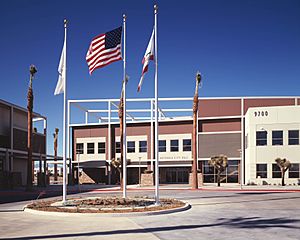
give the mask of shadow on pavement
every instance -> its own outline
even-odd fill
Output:
[[[223,226],[237,229],[240,228],[260,228],[258,229],[275,228],[300,229],[299,227],[292,224],[300,222],[300,219],[275,218],[268,218],[252,217],[244,218],[240,217],[238,218],[219,218],[218,222],[210,224],[181,225],[171,226],[155,227],[139,229],[115,230],[107,231],[99,232],[101,231],[96,232],[74,233],[56,234],[52,235],[36,236],[17,237],[4,239],[15,239],[19,240],[24,239],[44,239],[67,238],[85,237],[98,236],[103,236],[121,234],[149,233],[161,232],[168,231],[173,231],[203,228],[214,227],[223,227]]]

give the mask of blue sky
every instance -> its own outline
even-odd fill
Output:
[[[196,71],[200,70],[203,75],[203,86],[200,91],[200,96],[229,96],[300,95],[300,0],[214,0],[206,1],[194,0],[178,1],[164,0],[159,2],[158,29],[159,97],[192,97],[194,90],[194,79]],[[58,127],[62,134],[62,119],[63,95],[53,96],[58,76],[57,69],[62,48],[64,35],[63,19],[67,18],[69,22],[68,32],[67,67],[68,99],[93,98],[117,98],[120,94],[122,74],[122,61],[117,62],[96,71],[90,77],[85,57],[91,39],[98,34],[114,29],[122,24],[122,14],[127,13],[127,71],[130,78],[127,90],[127,98],[154,97],[153,64],[151,64],[140,95],[136,91],[142,68],[141,61],[150,37],[154,22],[153,9],[154,1],[124,0],[98,1],[94,0],[75,0],[71,1],[47,0],[43,1],[33,0],[1,0],[0,5],[0,27],[1,31],[0,46],[1,91],[0,98],[18,105],[25,107],[29,76],[29,64],[36,64],[38,71],[34,84],[34,110],[48,117],[48,153],[52,154],[54,128]],[[60,134],[60,144],[62,139]]]

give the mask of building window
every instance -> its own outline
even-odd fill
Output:
[[[98,154],[104,154],[105,152],[105,142],[99,142],[98,145]]]
[[[166,152],[166,140],[159,140],[159,152]]]
[[[191,151],[191,139],[183,139],[183,151]]]
[[[130,153],[135,153],[135,142],[133,141],[128,141],[127,144],[127,152]]]
[[[87,154],[94,154],[94,145],[96,144],[92,143],[87,143]]]
[[[178,152],[179,150],[179,140],[171,140],[171,152]]]
[[[147,152],[147,141],[139,141],[139,151],[140,153]]]
[[[115,146],[116,152],[117,153],[121,153],[121,149],[120,142],[116,142],[116,148]]]
[[[283,131],[272,131],[272,145],[283,145]]]
[[[299,130],[289,130],[288,133],[288,144],[291,145],[299,145]]]
[[[289,170],[289,178],[299,178],[299,164],[291,164],[291,166]]]
[[[83,154],[84,152],[84,147],[83,143],[77,143],[76,146],[76,154]]]
[[[257,131],[256,134],[256,146],[263,146],[267,145],[267,131]]]
[[[281,172],[280,167],[276,164],[272,164],[272,178],[281,178]]]
[[[256,164],[256,177],[257,179],[260,175],[261,178],[267,178],[267,164]]]

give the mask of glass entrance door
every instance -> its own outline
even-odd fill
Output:
[[[169,183],[188,183],[188,177],[189,173],[188,169],[184,168],[168,168],[166,171],[166,182]]]

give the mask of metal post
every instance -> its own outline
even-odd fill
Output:
[[[158,141],[158,134],[159,136],[158,129],[158,69],[157,42],[157,18],[158,6],[154,4],[155,25],[154,23],[155,31],[155,157],[156,161],[155,168],[155,204],[159,206],[159,160]]]
[[[63,196],[62,203],[64,204],[66,203],[67,193],[67,186],[66,181],[67,175],[67,171],[66,167],[67,163],[66,144],[66,110],[67,90],[66,71],[67,70],[66,63],[66,51],[67,45],[66,47],[67,29],[67,20],[64,20],[65,37],[64,42],[64,79],[63,77],[64,85],[64,100],[63,119]]]
[[[126,16],[127,15],[123,14],[123,32],[124,36],[123,41],[124,46],[123,49],[123,99],[124,103],[123,110],[124,111],[123,116],[124,121],[123,126],[124,124],[123,135],[123,198],[126,198],[127,196],[126,190],[127,188],[127,163],[127,149],[126,130],[126,84]]]
[[[141,157],[139,157],[139,186],[141,186],[141,166],[140,168]]]
[[[150,122],[151,126],[150,135],[151,133],[150,140],[151,141],[150,143],[151,149],[150,147],[151,151],[151,171],[155,170],[154,169],[153,162],[154,155],[153,157],[154,153],[153,144],[153,101],[151,98],[150,102],[151,100],[151,120]]]
[[[107,139],[108,145],[108,160],[110,161],[108,167],[108,172],[109,170],[108,177],[108,183],[110,186],[111,182],[111,103],[112,102],[108,101],[108,141]]]

